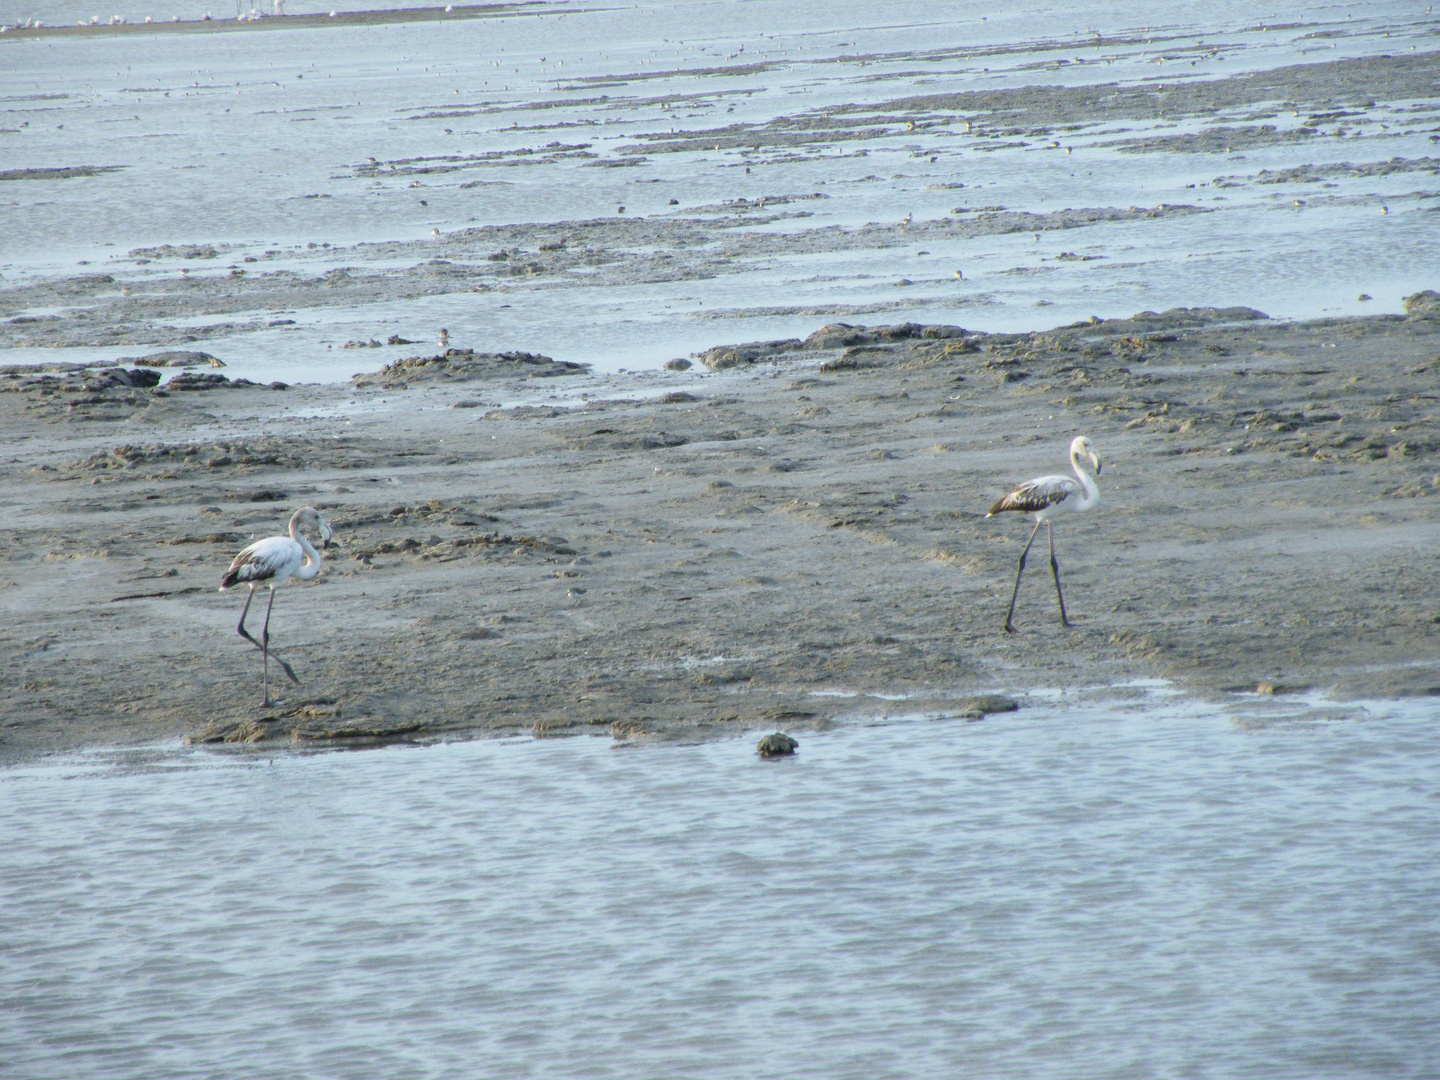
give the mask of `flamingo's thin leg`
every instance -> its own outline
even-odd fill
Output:
[[[1058,572],[1058,562],[1055,555],[1053,540],[1053,527],[1047,520],[1046,525],[1050,551],[1050,561],[1054,578],[1061,617],[1063,626],[1069,627],[1072,625],[1067,618]]]
[[[258,647],[261,647],[260,643],[245,629],[245,622],[252,599],[257,584],[252,583],[249,588],[246,604],[242,610],[242,614],[237,629],[238,633],[243,637],[250,641]]]
[[[271,591],[270,604],[267,608],[265,626],[262,632],[264,643],[254,638],[245,628],[245,622],[255,589],[260,583],[250,584],[250,591],[237,629],[240,635],[248,640],[264,653],[268,662],[268,625],[270,612],[274,597],[274,590]],[[300,681],[287,661],[277,655],[276,660],[281,666],[290,680],[296,685],[300,685]],[[268,688],[266,695],[266,703],[268,706]],[[268,687],[268,664],[266,682]]]
[[[1042,521],[1037,520],[1035,526],[1025,547],[1020,556],[1012,597],[1004,626],[1005,633],[1015,633],[1012,622],[1013,614],[1021,578],[1025,565],[1028,553]]]

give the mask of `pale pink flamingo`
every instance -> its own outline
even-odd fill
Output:
[[[1036,524],[1021,555],[1004,629],[1008,634],[1015,631],[1012,620],[1021,577],[1031,545],[1041,524],[1045,524],[1049,541],[1051,565],[1056,587],[1062,625],[1071,626],[1066,614],[1054,546],[1051,519],[1062,513],[1088,511],[1099,503],[1099,492],[1095,479],[1080,466],[1081,456],[1088,458],[1097,477],[1101,471],[1101,461],[1088,437],[1080,436],[1073,440],[1070,447],[1070,461],[1077,478],[1061,475],[1051,475],[1035,478],[1018,486],[994,504],[986,514],[987,518],[1001,512],[1016,511],[1035,514]]]
[[[261,649],[264,656],[264,707],[271,705],[268,689],[268,625],[277,587],[293,577],[302,580],[314,579],[321,570],[321,556],[299,530],[303,527],[315,528],[321,536],[323,546],[328,547],[333,533],[331,526],[313,507],[303,507],[293,513],[288,526],[288,536],[273,536],[256,541],[239,552],[225,574],[219,587],[222,592],[235,584],[248,584],[250,591],[237,629],[239,634]],[[261,640],[257,641],[245,628],[245,621],[256,587],[268,583],[270,594]],[[300,684],[290,665],[277,655],[277,661],[294,684]]]

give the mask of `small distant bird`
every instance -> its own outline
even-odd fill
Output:
[[[437,342],[439,347],[443,350],[448,348],[449,340],[448,329],[441,328],[438,335]]]
[[[959,270],[954,270],[954,277],[958,280],[963,280],[963,273]]]
[[[902,219],[901,224],[906,225],[910,225],[913,220],[913,213],[907,213],[907,215]]]
[[[440,231],[437,226],[436,228],[432,228],[431,233],[432,238],[439,239],[440,235]]]
[[[1089,439],[1082,436],[1074,439],[1070,447],[1070,462],[1078,480],[1064,475],[1043,476],[1024,482],[995,503],[986,514],[987,518],[1001,512],[1016,511],[1035,514],[1036,522],[1020,558],[1012,596],[1004,627],[1007,634],[1015,631],[1012,621],[1019,586],[1028,553],[1041,524],[1045,524],[1049,541],[1051,565],[1056,587],[1062,624],[1070,626],[1065,610],[1053,540],[1052,518],[1063,512],[1090,510],[1099,503],[1099,492],[1095,479],[1080,466],[1081,456],[1088,458],[1097,477],[1101,471],[1101,461]]]
[[[321,570],[321,556],[300,531],[301,527],[317,529],[326,548],[334,534],[330,525],[314,507],[302,507],[290,517],[287,536],[272,536],[253,543],[238,553],[223,577],[219,588],[222,592],[237,584],[248,584],[250,590],[236,631],[261,650],[264,656],[263,676],[264,688],[263,707],[270,707],[268,684],[268,626],[277,587],[292,577],[302,580],[314,579]],[[256,587],[266,583],[271,590],[261,640],[257,641],[244,627]],[[277,660],[291,681],[298,685],[299,681],[288,663],[277,656]]]

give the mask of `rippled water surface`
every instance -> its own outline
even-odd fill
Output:
[[[696,745],[616,745],[604,739],[504,740],[314,755],[166,750],[94,753],[0,772],[1,1069],[6,1077],[1047,1077],[1434,1076],[1440,1068],[1440,933],[1436,922],[1440,744],[1430,710],[1396,705],[1342,708],[1331,721],[1252,726],[1171,699],[1103,707],[1060,699],[980,723],[919,718],[805,734],[795,759],[761,762],[751,736]]]

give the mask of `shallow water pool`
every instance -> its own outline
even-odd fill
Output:
[[[1429,1076],[1440,1067],[1440,937],[1436,921],[1440,740],[1425,710],[1396,704],[1342,709],[1334,720],[1251,725],[1171,697],[1097,706],[1063,697],[980,723],[921,718],[803,733],[797,757],[766,763],[752,753],[756,734],[693,745],[631,745],[597,738],[491,740],[346,753],[216,753],[166,748],[75,756],[0,772],[0,907],[5,913],[0,1052],[7,1077],[744,1077]]]

